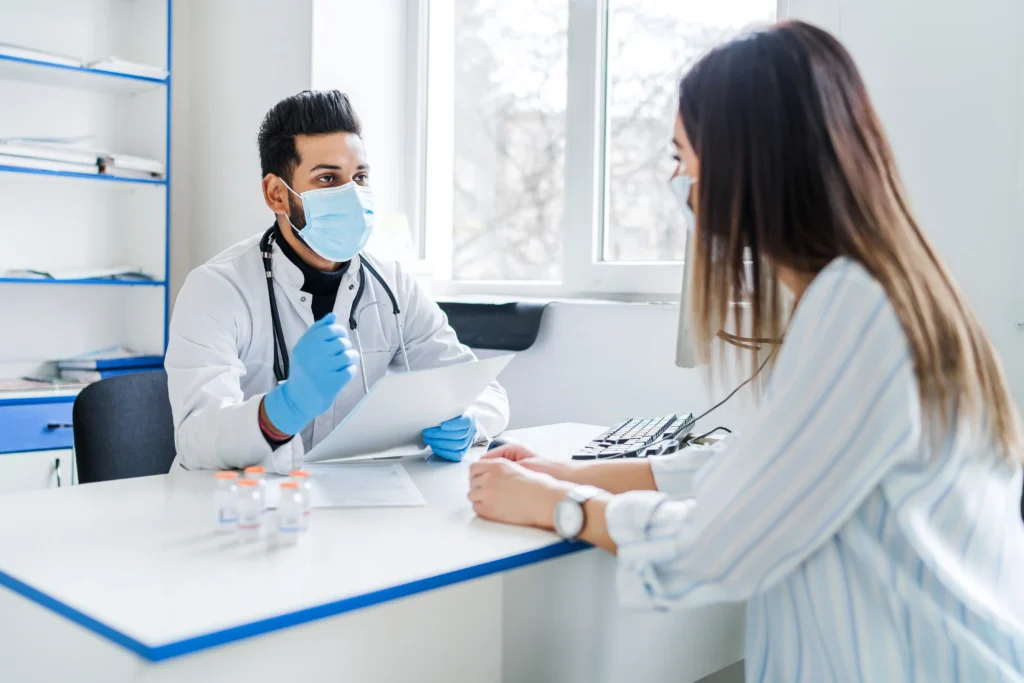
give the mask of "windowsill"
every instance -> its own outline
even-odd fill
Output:
[[[419,268],[413,272],[436,300],[465,303],[496,303],[519,302],[546,303],[565,301],[577,303],[663,303],[678,304],[680,297],[678,292],[671,294],[632,292],[570,292],[563,283],[539,281],[495,281],[491,282],[477,281],[438,280],[431,277],[428,267],[419,262]]]
[[[519,295],[512,293],[507,294],[479,293],[466,293],[439,295],[434,298],[440,302],[493,304],[510,303],[538,303],[542,304],[565,303],[584,305],[621,304],[656,305],[664,305],[679,306],[678,296],[674,301],[667,297],[639,294],[629,294],[573,295],[569,294],[546,296],[540,296],[527,294]]]

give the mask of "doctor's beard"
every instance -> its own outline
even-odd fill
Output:
[[[289,202],[289,219],[295,233],[301,230],[306,226],[306,221],[303,208],[290,199]]]

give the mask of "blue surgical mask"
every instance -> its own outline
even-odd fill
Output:
[[[287,219],[304,243],[320,256],[332,262],[345,262],[350,260],[362,250],[371,235],[374,223],[373,196],[371,188],[351,182],[341,186],[311,190],[298,194],[285,182],[286,187],[302,200],[306,225],[300,230]]]
[[[682,209],[687,228],[689,234],[693,233],[695,229],[696,219],[695,215],[689,203],[690,193],[692,185],[697,181],[682,172],[670,179],[670,184],[675,195]]]

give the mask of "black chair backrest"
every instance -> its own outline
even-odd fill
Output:
[[[78,396],[73,407],[74,440],[79,483],[87,483],[168,473],[175,455],[173,420],[168,396],[166,371],[161,370],[124,375],[103,380],[86,387]]]

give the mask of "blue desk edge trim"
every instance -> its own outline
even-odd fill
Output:
[[[14,398],[5,398],[0,395],[0,407],[11,406],[13,405],[63,403],[73,403],[77,397],[77,393],[72,395],[54,396],[41,395],[37,397],[25,396]]]
[[[590,548],[589,544],[581,543],[558,542],[532,551],[352,597],[158,646],[149,646],[47,595],[0,570],[0,585],[74,622],[152,662],[159,662],[302,624],[392,601],[402,598],[556,558]]]

